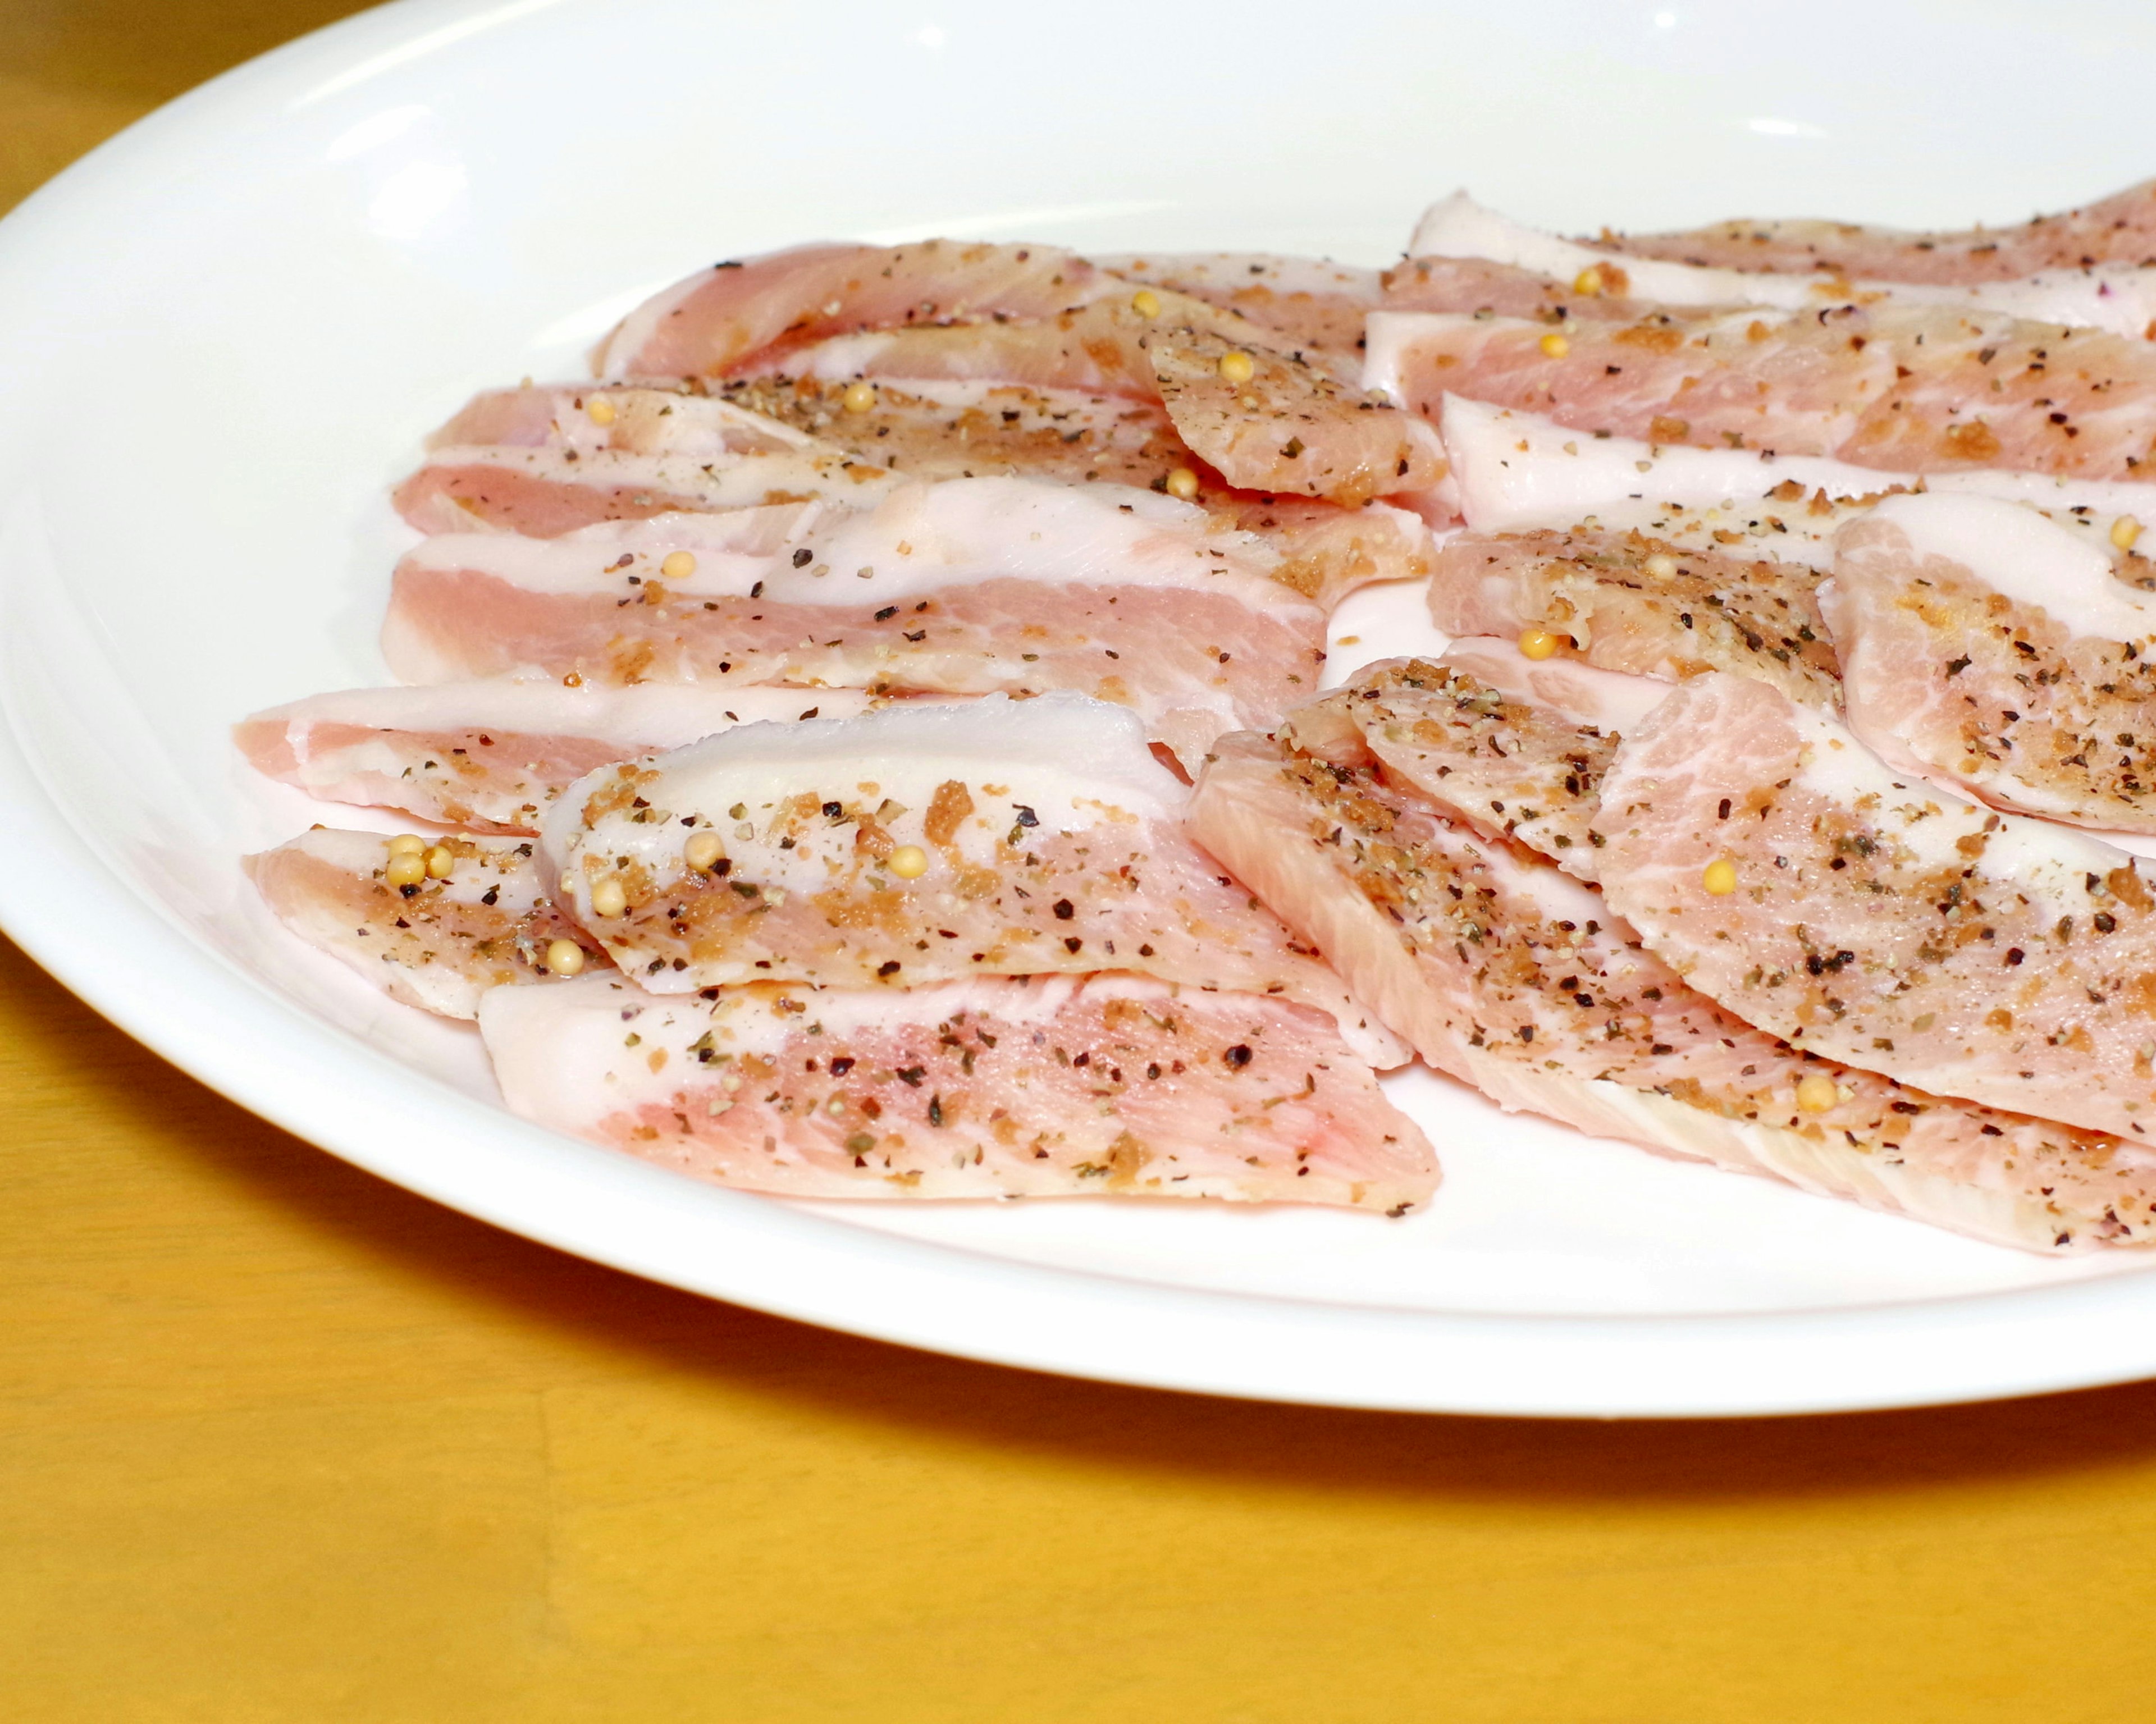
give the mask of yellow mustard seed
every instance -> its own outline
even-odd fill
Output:
[[[1702,884],[1707,893],[1713,895],[1729,895],[1736,891],[1738,881],[1737,870],[1733,863],[1727,859],[1717,859],[1707,865],[1702,873]]]
[[[407,852],[391,857],[385,868],[384,877],[390,887],[400,889],[420,885],[427,876],[426,862],[423,854]]]
[[[717,832],[706,829],[696,832],[687,840],[684,847],[684,859],[689,867],[699,872],[708,873],[725,854],[723,841]]]
[[[1239,385],[1250,382],[1255,375],[1255,362],[1249,353],[1241,350],[1232,350],[1221,356],[1218,362],[1218,369],[1219,376],[1230,383]]]
[[[454,852],[445,845],[436,844],[424,854],[424,870],[429,877],[438,880],[447,880],[454,875],[456,859]]]
[[[429,847],[428,841],[417,834],[403,834],[390,838],[387,844],[388,853],[393,856],[405,854],[424,854]]]
[[[1797,1107],[1804,1112],[1821,1113],[1832,1110],[1839,1100],[1839,1089],[1835,1080],[1824,1073],[1807,1073],[1796,1085],[1795,1097]]]
[[[1679,567],[1676,557],[1666,553],[1656,553],[1646,559],[1644,570],[1650,577],[1660,580],[1671,579],[1677,574]]]
[[[1171,469],[1166,479],[1166,489],[1169,494],[1183,500],[1191,500],[1195,497],[1199,487],[1198,475],[1189,467],[1179,466]]]
[[[590,906],[593,912],[599,916],[612,917],[623,914],[627,907],[626,892],[620,880],[614,876],[608,876],[595,883],[590,891]]]
[[[857,414],[865,413],[875,407],[877,398],[875,386],[864,380],[856,380],[847,386],[841,398],[841,404],[845,411]]]
[[[1563,334],[1553,331],[1543,336],[1539,343],[1540,350],[1546,357],[1554,359],[1562,359],[1569,353],[1569,341]]]
[[[1158,297],[1149,290],[1141,290],[1134,295],[1131,302],[1131,309],[1139,317],[1147,319],[1157,317],[1162,310]]]
[[[929,859],[924,849],[917,845],[907,844],[895,849],[887,861],[891,872],[903,879],[916,879],[925,874],[929,865]]]
[[[581,973],[586,966],[587,956],[583,947],[575,942],[566,937],[557,937],[550,942],[545,952],[545,967],[557,976],[572,977]]]
[[[585,410],[588,418],[594,424],[603,427],[608,426],[614,423],[618,416],[616,408],[611,402],[603,398],[593,398],[587,402]]]
[[[2142,525],[2131,515],[2122,515],[2114,521],[2110,531],[2111,542],[2121,551],[2131,550],[2142,532]]]
[[[1525,657],[1533,660],[1545,660],[1553,656],[1559,649],[1561,638],[1553,633],[1539,629],[1532,628],[1522,632],[1517,639],[1518,650]]]
[[[1573,290],[1578,295],[1589,297],[1599,295],[1604,290],[1604,284],[1601,271],[1598,266],[1588,266],[1578,272],[1573,281]]]
[[[660,562],[660,572],[665,578],[677,581],[685,580],[696,572],[698,561],[692,553],[685,551],[675,551],[666,555]]]

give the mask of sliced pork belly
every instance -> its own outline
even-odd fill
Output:
[[[1151,340],[1148,350],[1167,412],[1185,443],[1232,485],[1253,490],[1312,495],[1353,508],[1386,492],[1425,490],[1445,475],[1443,449],[1429,425],[1396,408],[1342,387],[1300,357],[1239,345],[1204,330],[1164,329]]]
[[[1073,688],[1142,712],[1153,736],[1193,763],[1221,731],[1266,721],[1317,686],[1324,612],[1271,577],[1279,553],[1255,536],[1224,531],[1197,506],[1136,490],[988,478],[903,486],[870,511],[812,504],[607,524],[547,541],[495,535],[438,536],[406,556],[395,577],[382,644],[393,671],[408,682],[501,675],[575,676],[588,683],[690,680],[723,686],[770,681],[959,695]]]
[[[1845,303],[1938,305],[2102,330],[2130,338],[2145,338],[2156,318],[2156,271],[2138,267],[2055,269],[2010,281],[1937,285],[1856,280],[1826,271],[1777,275],[1640,257],[1620,261],[1608,254],[1526,226],[1477,204],[1462,191],[1434,206],[1423,217],[1410,243],[1410,263],[1391,275],[1388,295],[1394,309],[1462,311],[1491,309],[1520,316],[1549,310],[1593,320],[1644,316],[1656,306],[1734,308],[1743,305],[1801,310]],[[1501,284],[1496,270],[1539,275],[1554,296],[1538,302],[1518,284]],[[1491,266],[1481,296],[1456,265],[1471,260]]]
[[[737,373],[749,364],[817,341],[861,331],[993,318],[1040,319],[1128,290],[1117,280],[1068,251],[1041,245],[1001,245],[935,239],[889,249],[854,244],[810,245],[716,265],[664,290],[629,315],[593,357],[597,374],[608,377],[712,377]]]
[[[1435,1158],[1420,1131],[1390,1105],[1324,1013],[1259,996],[1191,990],[1126,974],[978,978],[899,991],[757,985],[659,998],[609,975],[560,988],[489,996],[480,1020],[506,1101],[526,1118],[721,1184],[797,1197],[957,1198],[1108,1195],[1322,1203],[1399,1215],[1427,1202],[1439,1180]]]
[[[1371,367],[1391,380],[1398,398],[1434,417],[1447,392],[1547,414],[1577,431],[1606,432],[1661,442],[1836,457],[1861,465],[1925,473],[1991,466],[2107,481],[2136,478],[2156,443],[2156,344],[2087,330],[1927,307],[1845,305],[1817,311],[1662,312],[1631,324],[1568,321],[1561,330],[1528,320],[1382,312],[1371,319]]]
[[[430,850],[413,856],[438,855],[450,871],[443,878],[437,866],[411,884],[391,884],[389,870],[400,859],[382,834],[317,828],[274,849],[244,858],[244,870],[285,925],[405,1003],[444,1017],[472,1019],[485,991],[509,985],[558,980],[608,962],[597,942],[552,906],[541,884],[532,842],[453,836],[430,841]]]
[[[703,398],[678,388],[530,386],[482,393],[429,439],[428,461],[397,489],[393,500],[408,522],[428,533],[498,530],[550,537],[603,521],[640,519],[678,510],[723,510],[816,496],[865,504],[897,483],[893,475],[844,449],[722,399]]]
[[[2006,228],[1922,233],[1827,221],[1738,219],[1682,232],[1636,235],[1604,233],[1593,244],[1605,251],[1752,271],[1825,271],[1854,279],[1941,284],[2004,281],[2051,269],[2082,269],[2106,264],[2139,265],[2156,262],[2156,181],[2148,181],[2087,206]]]
[[[1268,254],[1204,253],[1101,257],[1100,266],[1133,282],[1171,290],[1235,312],[1271,333],[1278,344],[1291,351],[1352,353],[1362,348],[1364,316],[1382,301],[1379,273],[1319,259]]]
[[[752,687],[728,690],[696,685],[567,687],[558,681],[497,681],[365,689],[312,696],[260,712],[234,727],[234,741],[255,769],[325,800],[396,808],[426,820],[486,833],[536,833],[542,812],[565,786],[603,765],[676,747],[740,723],[853,716],[867,709],[872,697],[857,690]]]
[[[547,816],[542,844],[562,902],[646,988],[667,993],[772,978],[829,986],[904,988],[971,976],[1078,972],[1111,966],[1191,986],[1277,995],[1329,1012],[1374,1065],[1402,1058],[1330,972],[1182,834],[1185,788],[1147,752],[1142,728],[1128,712],[1074,695],[940,709],[887,709],[851,721],[742,727],[639,767],[610,767],[573,786]]]
[[[1895,768],[1943,777],[1990,804],[2100,828],[2156,833],[2156,597],[2120,577],[2131,572],[2156,586],[2144,557],[2118,558],[2114,544],[2015,504],[1978,496],[1896,496],[1840,531],[1833,578],[1820,598],[1846,664],[1849,726],[1876,753]]]
[[[1600,875],[1609,900],[1697,988],[1792,1043],[1932,1090],[2138,1137],[2156,1118],[2156,908],[2131,856],[2066,828],[1984,810],[1890,769],[1838,723],[1758,682],[1716,674],[1683,683],[1626,737],[1601,782]]]
[[[1593,665],[1671,681],[1716,668],[1758,676],[1802,700],[1832,706],[1840,700],[1839,668],[1815,596],[1820,573],[1804,564],[1697,550],[1638,528],[1622,530],[1597,525],[1566,529],[1455,536],[1436,552],[1428,597],[1437,627],[1453,635],[1516,635],[1533,630],[1568,639]]]
[[[1194,829],[1334,962],[1430,1064],[1478,1087],[1507,1110],[1539,1112],[1589,1132],[1789,1181],[1802,1188],[2035,1250],[2074,1251],[2156,1233],[2156,1155],[2140,1145],[1923,1094],[1874,1075],[1800,1054],[1744,1024],[1689,988],[1589,890],[1505,841],[1472,838],[1368,772],[1310,761],[1254,735],[1225,738],[1194,797]]]

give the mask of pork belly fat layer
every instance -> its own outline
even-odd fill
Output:
[[[525,1117],[716,1182],[786,1195],[826,1198],[972,1198],[1108,1195],[1325,1203],[1399,1215],[1428,1201],[1439,1179],[1435,1157],[1419,1129],[1391,1106],[1325,1013],[1265,997],[1185,989],[1126,974],[960,981],[900,993],[754,986],[660,998],[611,977],[483,1005],[480,1022],[508,1102]]]

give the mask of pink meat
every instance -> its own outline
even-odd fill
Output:
[[[1353,507],[1387,492],[1422,490],[1435,485],[1446,472],[1443,450],[1430,427],[1398,408],[1336,382],[1301,358],[1236,343],[1209,331],[1164,328],[1150,340],[1148,351],[1167,412],[1185,443],[1232,485],[1252,490],[1301,494]],[[1228,367],[1247,364],[1249,376],[1230,376]]]
[[[931,240],[893,249],[848,244],[807,246],[717,265],[666,290],[629,315],[594,356],[595,371],[603,377],[663,377],[727,376],[810,343],[861,331],[994,318],[1041,319],[1127,288],[1074,254],[1050,247]]]
[[[1816,599],[1820,572],[1805,563],[1745,557],[1743,545],[1704,552],[1636,528],[1584,525],[1570,528],[1456,535],[1437,551],[1428,596],[1432,619],[1452,635],[1516,635],[1531,629],[1563,636],[1592,664],[1612,670],[1673,680],[1715,668],[1758,676],[1803,700],[1832,706],[1839,700],[1839,666]]]
[[[1681,685],[1625,741],[1600,784],[1600,876],[1609,900],[1691,984],[1762,1028],[1809,1049],[1948,1094],[2138,1138],[2156,1119],[2156,906],[2129,855],[2063,827],[1989,812],[1889,770],[1840,726],[1762,684],[1716,673]],[[1733,865],[1733,890],[1717,895],[1706,870],[1722,861]]]
[[[1322,260],[1263,254],[1207,253],[1106,257],[1099,264],[1128,280],[1162,288],[1230,310],[1270,332],[1275,344],[1296,351],[1352,354],[1362,348],[1364,316],[1383,301],[1378,273]]]
[[[454,858],[450,876],[401,888],[388,885],[383,872],[390,859],[382,834],[317,828],[281,846],[244,859],[246,872],[275,914],[291,930],[405,1003],[449,1018],[473,1018],[483,993],[496,988],[564,979],[551,967],[550,950],[560,941],[573,942],[583,958],[578,968],[608,964],[597,942],[554,908],[541,885],[531,842],[454,836],[438,840]]]
[[[488,833],[530,833],[563,787],[601,766],[680,746],[739,723],[848,716],[866,709],[870,698],[859,690],[757,687],[731,690],[691,685],[571,688],[549,681],[453,684],[429,687],[363,689],[312,696],[257,714],[234,727],[234,741],[254,769],[325,800],[397,808],[428,821]]]
[[[2003,228],[1919,233],[1820,220],[1731,220],[1695,230],[1640,235],[1604,234],[1594,243],[1611,250],[1697,264],[1778,272],[1830,271],[1853,279],[1917,283],[1953,284],[2009,280],[2046,269],[2156,262],[2156,181],[2148,181],[2087,206]]]
[[[1265,997],[1184,989],[1127,975],[973,980],[897,993],[755,986],[658,998],[613,977],[484,1003],[480,1024],[508,1104],[525,1117],[721,1184],[801,1198],[968,1198],[1100,1195],[1322,1203],[1399,1215],[1429,1201],[1439,1178],[1426,1138],[1383,1095],[1322,1013]]]
[[[1770,449],[1782,454],[1829,455],[1870,468],[1922,473],[1994,466],[2089,480],[2136,480],[2156,445],[2156,344],[2107,333],[1931,306],[1830,307],[1817,312],[1661,312],[1635,324],[1568,323],[1561,331],[1524,320],[1424,316],[1392,324],[1400,397],[1428,415],[1439,412],[1445,392],[1548,415],[1567,427],[1679,444]]]
[[[1245,734],[1224,740],[1194,798],[1194,829],[1279,912],[1324,951],[1358,992],[1430,1061],[1512,1110],[1539,1112],[1594,1135],[1618,1137],[2034,1250],[2073,1251],[2156,1235],[2156,1154],[2137,1144],[1938,1098],[1791,1049],[1703,999],[1650,952],[1596,895],[1503,841],[1472,839],[1367,770],[1314,762]]]
[[[888,708],[854,720],[743,727],[638,766],[608,768],[572,787],[547,818],[542,850],[559,899],[644,986],[666,993],[771,978],[829,986],[900,988],[966,977],[1130,969],[1184,985],[1281,996],[1329,1012],[1381,1064],[1392,1047],[1333,975],[1183,834],[1184,787],[1147,752],[1141,727],[1122,709],[1068,694],[939,708]],[[702,832],[724,859],[699,865],[690,841]]]
[[[1661,309],[1650,300],[1631,296],[1625,274],[1614,261],[1599,267],[1597,291],[1583,294],[1571,283],[1512,264],[1478,258],[1427,256],[1405,259],[1383,274],[1380,309],[1389,311],[1492,315],[1559,325],[1568,319],[1627,323],[1650,316]]]
[[[2125,582],[2156,580],[2145,557],[2116,557],[2109,539],[1990,498],[1928,495],[1897,499],[1842,528],[1822,604],[1845,661],[1848,722],[1857,736],[1892,767],[1939,777],[1989,804],[2102,829],[2156,833],[2156,677],[2148,654],[2156,649],[2156,601]],[[1942,526],[1952,537],[1944,546],[1929,544]]]

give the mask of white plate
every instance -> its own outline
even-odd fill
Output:
[[[425,432],[479,385],[572,371],[582,348],[641,294],[711,259],[821,235],[1029,237],[1101,249],[1264,246],[1386,261],[1426,199],[1465,182],[1500,208],[1568,228],[1817,211],[1907,222],[2005,221],[2106,191],[2156,167],[2129,68],[2156,53],[2156,18],[2142,7],[1859,4],[1240,7],[1231,24],[1155,3],[713,5],[709,0],[518,0],[388,7],[288,47],[172,105],[69,171],[0,228],[0,921],[35,957],[127,1030],[239,1101],[383,1177],[520,1232],[662,1280],[817,1322],[992,1360],[1183,1388],[1376,1407],[1606,1415],[1810,1410],[1968,1398],[2117,1380],[2156,1372],[2156,1280],[2132,1257],[2056,1265],[1515,1119],[1422,1074],[1399,1085],[1440,1144],[1450,1178],[1435,1208],[1412,1220],[1140,1205],[793,1207],[709,1188],[529,1128],[499,1111],[470,1035],[405,1012],[264,925],[235,869],[238,853],[305,824],[312,805],[249,789],[223,732],[245,711],[308,691],[382,679],[372,636],[399,534],[382,497]],[[1389,644],[1389,623],[1342,625]]]

